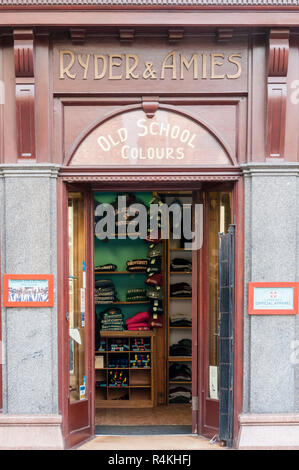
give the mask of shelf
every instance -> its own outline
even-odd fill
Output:
[[[138,274],[142,274],[147,275],[147,272],[145,271],[138,271],[134,272],[126,271],[106,271],[96,272],[95,270],[94,274],[97,275],[103,275],[101,274],[108,275],[116,275],[129,274],[133,275]]]
[[[171,326],[168,328],[173,329],[192,329],[192,326]]]
[[[173,275],[191,275],[192,273],[192,271],[170,271],[170,274]]]
[[[182,301],[191,300],[192,302],[192,297],[169,297],[169,300],[172,301]]]
[[[155,335],[156,334],[152,331],[129,331],[125,330],[119,331],[101,331],[100,329],[100,337],[127,337],[150,337]]]
[[[192,360],[192,356],[185,356],[187,357],[179,356],[169,356],[168,361],[171,362],[191,362]]]

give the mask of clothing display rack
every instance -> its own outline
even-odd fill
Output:
[[[175,404],[189,405],[191,401],[192,379],[192,251],[185,248],[185,242],[183,238],[179,239],[174,239],[172,227],[170,223],[170,233],[167,246],[168,250],[166,258],[167,262],[166,273],[167,271],[167,310],[168,314],[167,331],[168,340],[167,367],[167,401],[168,405]],[[184,205],[192,206],[192,194],[171,194],[165,199],[168,205],[174,202]]]

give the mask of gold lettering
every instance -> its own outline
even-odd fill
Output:
[[[121,80],[122,78],[122,74],[114,76],[113,75],[113,67],[120,67],[122,64],[122,60],[121,62],[122,56],[118,54],[109,54],[109,80]],[[117,62],[113,59],[120,59],[120,62]]]
[[[207,79],[207,55],[208,54],[204,53],[202,55],[202,79]]]
[[[215,66],[222,66],[224,62],[220,62],[214,59],[219,58],[225,59],[224,58],[224,54],[220,53],[212,53],[211,56],[211,79],[224,79],[225,77],[225,75],[216,75],[215,72]]]
[[[189,71],[193,62],[193,79],[198,79],[198,56],[197,54],[193,54],[189,62],[183,54],[181,54],[180,59],[180,70],[181,68],[180,75],[180,79],[183,80],[184,78],[184,66]]]
[[[90,58],[90,54],[87,54],[86,57],[86,62],[83,62],[82,54],[78,54],[78,61],[80,65],[84,70],[84,74],[83,79],[86,80],[87,78],[89,64]]]
[[[137,55],[133,54],[125,54],[126,74],[126,80],[129,80],[130,78],[137,79],[139,78],[139,74],[135,74],[133,73],[137,67],[139,63],[139,59]],[[130,64],[130,60],[131,58],[134,62],[131,66]]]
[[[64,75],[71,79],[75,79],[76,78],[76,74],[71,74],[70,70],[74,64],[75,60],[75,56],[73,52],[70,50],[60,50],[60,79],[65,79]],[[70,61],[66,67],[64,64],[64,56],[70,56]]]
[[[107,69],[107,60],[105,56],[100,54],[96,54],[98,55],[94,55],[94,78],[95,80],[99,80],[103,78],[105,76]],[[100,74],[99,71],[99,66],[98,61],[101,60],[102,60],[103,64],[102,72]]]
[[[174,80],[177,78],[176,73],[176,51],[174,51],[170,53],[164,58],[162,65],[161,80],[165,79],[165,69],[172,69],[172,80]],[[169,64],[167,64],[168,59],[169,59],[172,58],[172,62]]]
[[[230,54],[228,58],[228,61],[231,63],[235,64],[237,67],[237,71],[235,74],[231,75],[232,74],[227,74],[227,78],[230,79],[236,79],[240,77],[241,76],[242,68],[240,62],[236,60],[234,60],[235,57],[242,58],[240,54]]]

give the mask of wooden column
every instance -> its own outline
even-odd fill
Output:
[[[289,29],[271,29],[269,39],[268,66],[268,74],[267,85],[268,89],[267,104],[267,139],[266,158],[284,158],[285,138],[286,114],[287,81],[289,50]]]
[[[18,154],[18,158],[25,159],[31,159],[35,158],[35,119],[34,104],[35,90],[34,67],[34,35],[32,29],[19,29],[14,31],[14,56],[15,66],[16,88],[16,111]]]

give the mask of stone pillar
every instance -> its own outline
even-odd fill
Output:
[[[1,272],[11,274],[54,274],[54,308],[3,308],[2,313],[3,343],[3,414],[0,418],[0,447],[8,448],[18,446],[35,449],[38,435],[38,448],[63,448],[61,432],[61,418],[58,414],[58,368],[57,337],[57,230],[56,192],[58,165],[32,164],[0,165],[0,177],[1,263]],[[14,431],[9,432],[8,427]]]
[[[292,362],[292,350],[295,340],[299,338],[299,316],[283,315],[248,316],[248,301],[247,296],[248,282],[286,282],[299,281],[299,234],[298,230],[299,214],[299,165],[286,163],[247,164],[243,166],[245,182],[245,274],[244,337],[244,392],[243,413],[240,417],[240,425],[239,448],[293,447],[295,442],[299,448],[299,408],[298,393],[299,366]]]

